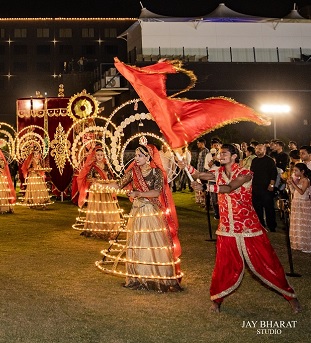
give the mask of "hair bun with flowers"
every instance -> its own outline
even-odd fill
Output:
[[[150,157],[151,158],[153,159],[154,154],[154,150],[152,145],[149,145],[146,137],[145,136],[141,136],[139,140],[139,144],[145,148],[138,148],[144,155],[148,154]]]

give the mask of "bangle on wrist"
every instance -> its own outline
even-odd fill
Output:
[[[219,185],[213,184],[209,184],[207,188],[207,191],[215,193],[219,193]]]
[[[193,166],[189,165],[188,168],[188,170],[190,174],[194,174],[196,170],[195,169]]]

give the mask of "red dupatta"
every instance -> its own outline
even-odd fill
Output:
[[[30,166],[33,156],[33,153],[30,153],[23,163],[21,169],[23,177],[26,178],[28,174],[28,170]]]
[[[10,190],[10,197],[9,202],[10,204],[14,204],[16,201],[16,194],[11,176],[8,164],[6,159],[0,148],[0,159],[3,159],[4,163],[4,174],[7,178],[8,183]]]
[[[92,183],[87,180],[87,176],[92,168],[94,168],[100,175],[103,180],[107,180],[108,178],[107,174],[101,169],[96,165],[95,154],[98,149],[94,148],[88,155],[84,165],[77,177],[78,191],[79,191],[78,206],[81,208],[84,204],[86,200],[88,190]]]
[[[32,163],[34,156],[34,152],[30,153],[23,163],[21,169],[23,176],[26,180],[26,178],[28,174],[29,169]],[[44,171],[40,171],[39,174],[40,175],[43,177],[45,177],[45,175]],[[40,157],[40,161],[43,162],[42,157]],[[43,166],[43,163],[42,164]]]

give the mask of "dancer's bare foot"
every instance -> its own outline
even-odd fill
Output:
[[[302,308],[297,298],[291,298],[293,299],[289,300],[289,302],[291,306],[294,313],[298,313],[302,311]]]
[[[221,303],[220,303],[213,301],[212,300],[212,304],[210,309],[211,311],[216,313],[220,313],[220,309]]]

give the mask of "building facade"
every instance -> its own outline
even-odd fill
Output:
[[[1,106],[0,110],[1,120],[13,123],[15,116],[15,105],[16,99],[26,97],[35,96],[37,90],[44,96],[57,96],[59,84],[64,84],[65,96],[70,96],[86,88],[90,93],[94,93],[94,84],[101,78],[100,64],[105,63],[112,63],[114,56],[119,56],[123,59],[127,59],[126,41],[116,38],[136,20],[129,18],[113,19],[95,18],[91,19],[47,18],[22,18],[18,19],[0,18],[0,94]]]

